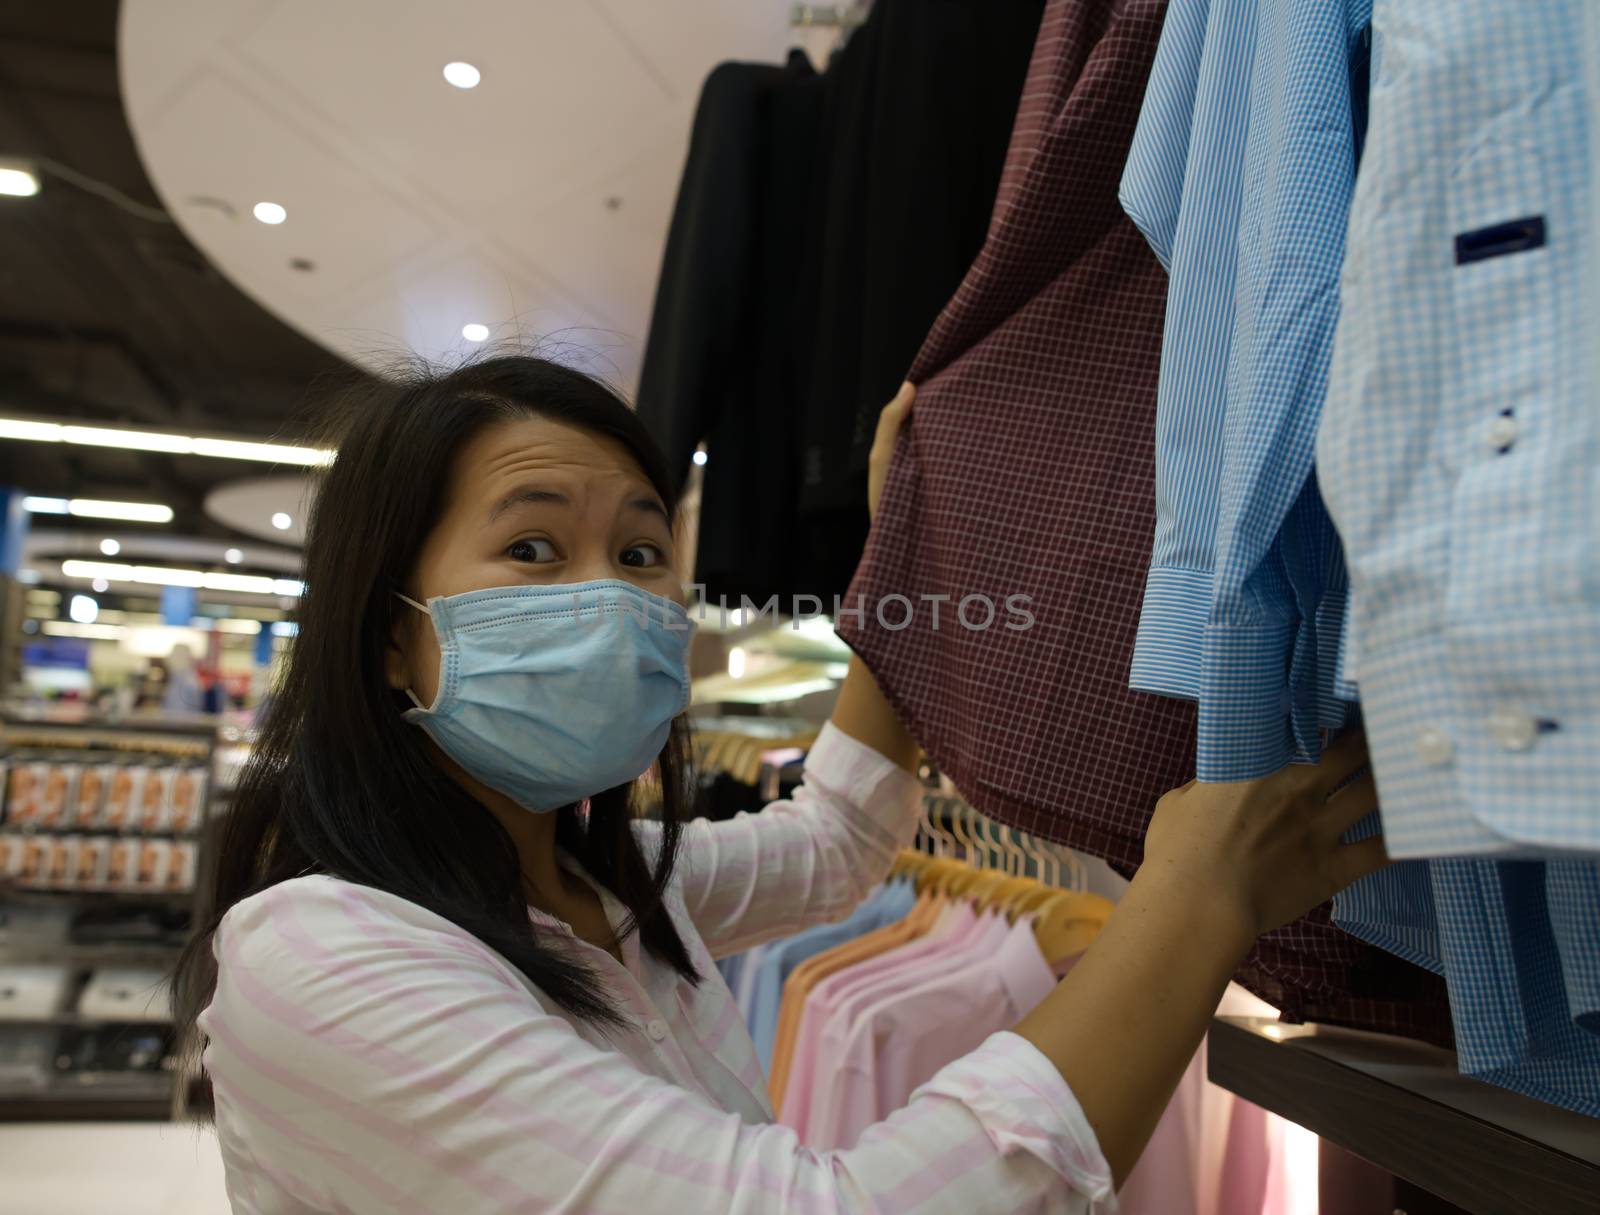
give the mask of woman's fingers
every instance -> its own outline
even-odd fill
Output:
[[[1382,837],[1374,836],[1353,843],[1341,845],[1334,850],[1330,875],[1336,883],[1335,891],[1342,890],[1361,878],[1385,868],[1389,863]]]
[[[1346,733],[1325,749],[1321,759],[1314,769],[1316,784],[1326,794],[1330,793],[1370,762],[1364,732],[1358,729]]]
[[[1326,828],[1334,836],[1341,836],[1350,828],[1378,807],[1378,794],[1374,774],[1369,770],[1327,798],[1324,820]]]
[[[888,467],[897,438],[910,412],[915,391],[913,385],[908,382],[902,384],[894,399],[881,410],[871,451],[869,455],[868,498],[869,514],[874,515],[887,477]]]

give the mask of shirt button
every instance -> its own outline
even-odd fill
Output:
[[[1495,712],[1490,718],[1489,727],[1492,736],[1506,751],[1526,751],[1533,746],[1538,734],[1538,724],[1533,717],[1515,710],[1506,709]]]
[[[1487,429],[1486,438],[1488,446],[1496,452],[1501,452],[1513,445],[1519,436],[1519,425],[1513,416],[1503,415],[1494,419]]]
[[[1426,766],[1433,767],[1441,767],[1447,764],[1454,758],[1454,748],[1451,739],[1443,731],[1436,729],[1426,729],[1419,734],[1415,743],[1417,755]]]
[[[659,1019],[651,1019],[646,1026],[646,1031],[650,1038],[658,1042],[663,1041],[668,1033],[668,1028],[665,1022]]]

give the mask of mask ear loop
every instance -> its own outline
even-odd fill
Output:
[[[406,595],[402,592],[394,591],[395,596],[432,619],[431,612],[429,608]],[[426,712],[428,708],[417,696],[409,686],[403,689],[416,708]]]

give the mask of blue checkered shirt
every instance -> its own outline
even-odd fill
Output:
[[[1318,451],[1322,490],[1345,542],[1353,587],[1352,672],[1359,687],[1393,857],[1546,855],[1566,848],[1600,853],[1600,382],[1593,367],[1600,313],[1593,305],[1596,223],[1582,4],[1575,0],[1516,6],[1469,0],[1387,4],[1370,101],[1371,122],[1350,220],[1343,303]]]
[[[1313,452],[1338,306],[1338,280],[1357,151],[1360,89],[1370,0],[1172,0],[1123,182],[1120,199],[1170,273],[1157,418],[1157,531],[1129,682],[1136,688],[1199,701],[1197,764],[1201,780],[1249,779],[1319,754],[1323,730],[1341,725],[1346,709],[1335,689],[1346,583],[1340,547],[1312,477]]]
[[[1600,704],[1600,586],[1594,530],[1600,424],[1595,416],[1594,237],[1600,230],[1590,107],[1600,96],[1600,18],[1579,0],[1516,7],[1481,0],[1377,0],[1369,132],[1351,216],[1343,305],[1319,450],[1322,486],[1348,546],[1354,588],[1344,672],[1359,680],[1391,854],[1444,858],[1403,863],[1361,882],[1335,900],[1335,921],[1352,933],[1446,976],[1463,1072],[1566,1107],[1600,1117],[1600,863],[1580,852],[1600,850],[1600,765],[1595,710]],[[1545,854],[1545,861],[1472,858]]]

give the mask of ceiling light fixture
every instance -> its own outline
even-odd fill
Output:
[[[101,554],[108,556],[115,556],[119,554],[121,550],[121,546],[120,542],[112,538],[105,538],[100,542],[99,547]]]
[[[12,159],[0,160],[0,195],[16,197],[32,197],[39,192],[40,184],[37,172],[31,162]]]
[[[95,640],[121,640],[127,631],[120,625],[55,621],[44,621],[42,627],[45,634],[51,636],[62,636]]]
[[[708,458],[707,452],[703,448],[695,451],[692,457],[692,462],[697,466],[702,466],[706,465]]]
[[[93,580],[92,588],[96,593],[103,594],[109,590],[109,584],[107,580],[103,578],[97,578]]]
[[[175,517],[172,508],[166,505],[83,499],[65,499],[29,496],[24,498],[24,509],[33,514],[71,515],[78,517],[107,519],[132,522],[168,523]]]
[[[62,443],[100,447],[111,447],[281,464],[320,466],[332,463],[334,451],[285,444],[62,424],[32,420],[0,417],[0,439]],[[43,501],[60,501],[56,499],[39,499]]]
[[[467,90],[477,87],[481,80],[481,72],[475,65],[461,61],[454,61],[444,65],[443,74],[447,82],[459,89]]]
[[[293,525],[292,517],[288,514],[280,511],[273,514],[270,520],[272,526],[276,529],[282,531],[288,531]]]
[[[79,560],[62,561],[61,570],[64,577],[88,580],[103,578],[113,583],[121,582],[163,586],[182,586],[215,591],[270,595],[293,598],[303,594],[304,584],[294,579],[171,568],[142,566]]]
[[[69,600],[68,611],[69,618],[73,621],[80,624],[93,624],[99,615],[99,604],[91,595],[76,594]]]
[[[479,323],[468,323],[461,329],[462,337],[471,342],[480,343],[487,340],[490,334],[489,326]]]
[[[229,564],[240,564],[243,560],[243,554],[241,550],[237,548],[228,548],[224,554],[224,560]]]
[[[267,201],[256,202],[253,208],[252,213],[255,219],[264,224],[273,226],[281,224],[287,219],[287,210],[278,203]]]

